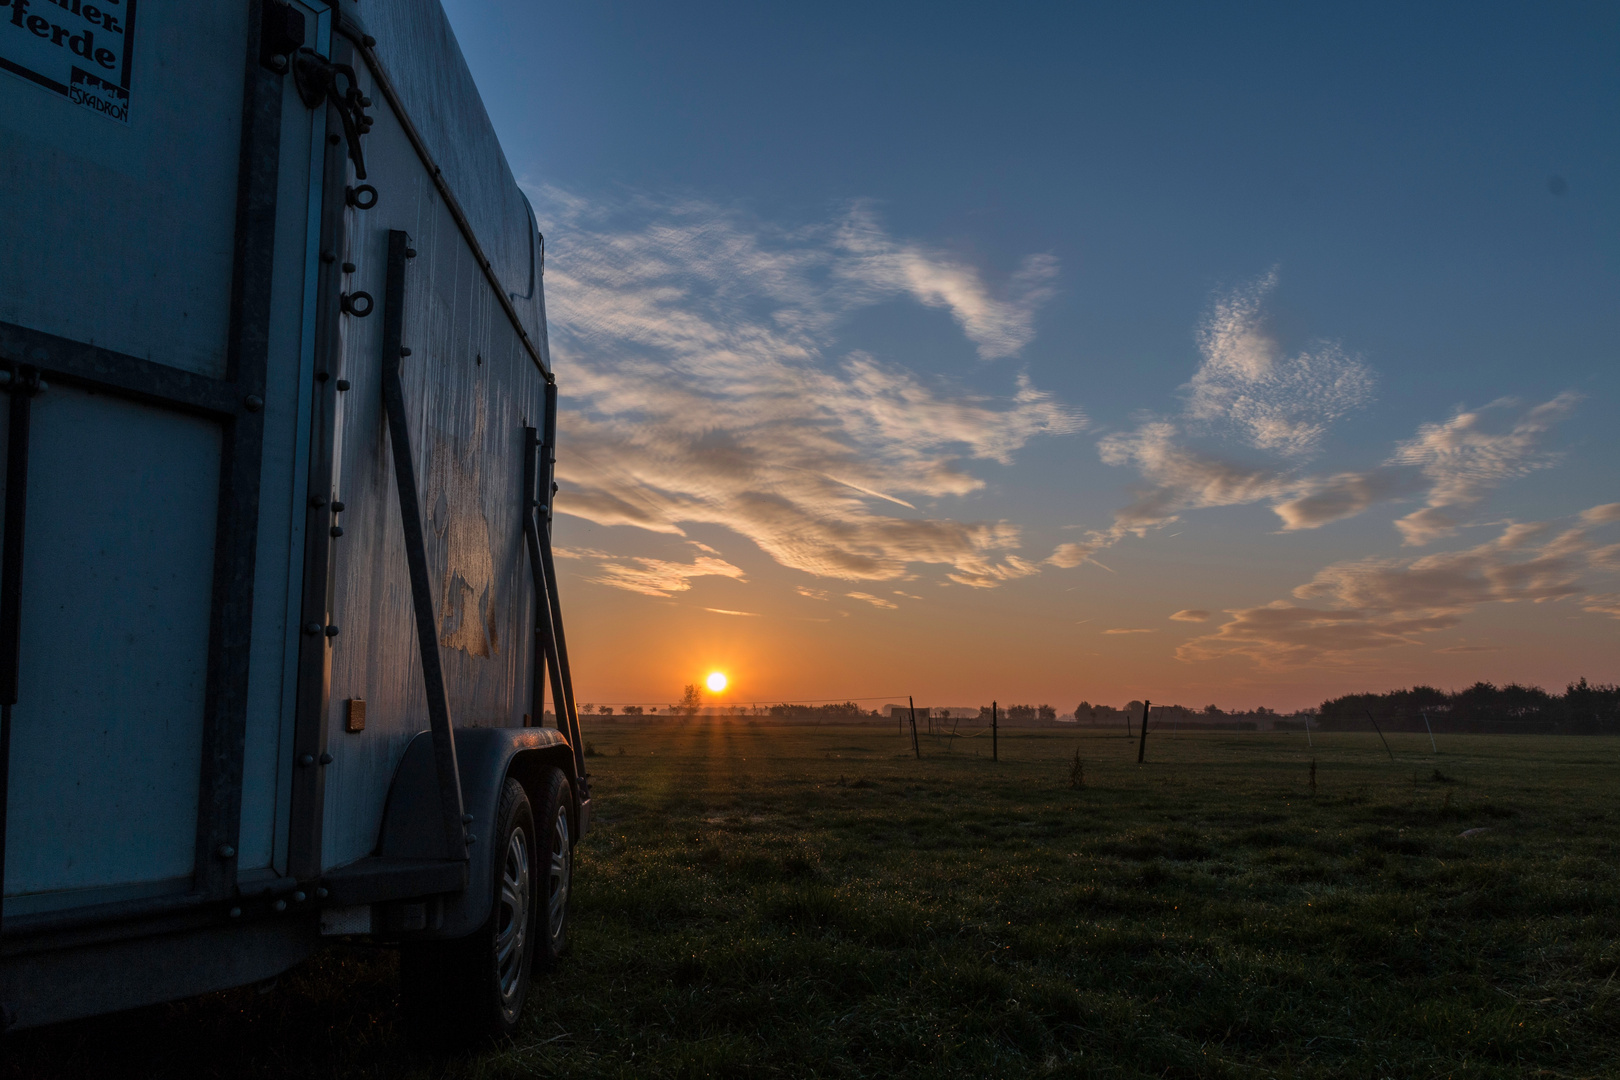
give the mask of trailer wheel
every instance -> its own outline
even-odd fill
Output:
[[[560,769],[552,768],[542,775],[536,816],[539,825],[537,906],[540,919],[534,931],[536,964],[543,970],[551,969],[566,951],[568,942],[570,900],[572,889],[572,794],[569,782]]]
[[[402,943],[400,963],[402,999],[412,1037],[430,1046],[462,1046],[515,1033],[528,990],[538,937],[546,937],[540,920],[545,910],[537,894],[545,879],[538,873],[546,844],[536,831],[534,814],[522,785],[510,777],[505,781],[496,820],[493,896],[490,916],[482,927],[464,939]]]

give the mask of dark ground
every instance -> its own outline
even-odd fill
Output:
[[[1393,735],[1394,764],[1373,735],[1275,734],[1150,734],[1146,767],[1121,733],[1016,731],[991,763],[988,738],[924,741],[924,761],[885,728],[759,727],[736,722],[595,728],[598,827],[579,850],[574,951],[561,972],[540,985],[514,1045],[447,1060],[412,1052],[396,1015],[393,954],[358,947],[330,951],[274,983],[16,1036],[5,1049],[0,1077],[310,1077],[993,1076],[1560,1077],[1620,1075],[1620,738],[1450,736],[1435,757],[1423,736]],[[1084,788],[1069,787],[1073,753],[1084,760]]]

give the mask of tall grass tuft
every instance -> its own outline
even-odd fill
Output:
[[[1069,769],[1070,789],[1080,789],[1084,787],[1084,763],[1080,755],[1080,751],[1076,747]]]

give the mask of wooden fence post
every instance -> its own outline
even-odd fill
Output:
[[[998,748],[998,704],[993,699],[992,708],[992,737],[993,761],[999,761]]]
[[[918,742],[914,703],[914,698],[908,694],[908,704],[915,756],[920,761],[920,746]]]
[[[1141,725],[1138,759],[1138,764],[1143,764],[1145,755],[1145,745],[1147,730],[1147,722],[1151,704],[1149,700],[1144,700],[1143,715]]]

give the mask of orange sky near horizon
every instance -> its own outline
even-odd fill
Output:
[[[949,585],[910,593],[924,597],[891,609],[844,597],[819,602],[798,595],[779,567],[733,540],[726,557],[750,568],[750,581],[703,578],[672,598],[650,597],[589,581],[570,561],[558,563],[578,701],[663,707],[679,701],[683,687],[719,670],[731,681],[723,694],[703,693],[712,705],[858,699],[869,709],[913,695],[920,705],[1051,704],[1064,714],[1083,701],[1118,706],[1144,697],[1164,704],[1292,711],[1340,694],[1429,683],[1450,690],[1480,681],[1532,683],[1556,690],[1583,675],[1594,682],[1617,682],[1612,621],[1560,604],[1511,604],[1483,610],[1447,642],[1385,650],[1350,665],[1266,671],[1239,657],[1193,663],[1175,658],[1175,646],[1209,631],[1212,621],[1189,623],[1168,618],[1184,607],[1148,558],[1138,568],[1129,557],[1110,560],[1113,576],[1092,566],[1072,569],[1057,587],[1042,579],[1013,582],[991,591]],[[559,545],[605,546],[600,528],[559,514],[556,530]],[[1468,649],[1467,640],[1514,642],[1515,646]],[[1460,640],[1465,651],[1437,652]],[[1118,578],[1140,571],[1131,586]]]

